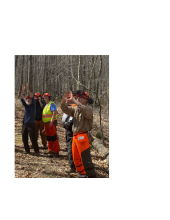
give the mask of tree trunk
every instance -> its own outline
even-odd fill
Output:
[[[100,153],[101,153],[104,158],[106,159],[106,163],[109,164],[109,151],[104,145],[99,142],[98,138],[94,137],[93,136],[94,141],[92,142],[92,146]]]
[[[96,102],[99,96],[99,81],[101,77],[102,67],[102,58],[100,55],[100,67],[97,78],[96,92]],[[94,82],[96,81],[95,79]]]
[[[88,84],[88,89],[91,90],[91,81],[94,70],[95,72],[95,67],[98,56],[97,54],[95,59],[95,61],[93,57],[92,59],[93,65],[92,66],[91,73],[89,77]]]
[[[29,66],[28,79],[28,83],[30,91],[32,92],[32,82],[33,68],[33,57],[31,54],[29,57]]]
[[[78,76],[77,89],[78,91],[80,88],[80,83],[79,85],[80,81],[80,68],[81,60],[81,56],[79,54],[79,58],[78,71]]]
[[[22,58],[23,56],[22,65],[22,70],[20,72],[20,88],[18,94],[18,99],[20,97],[22,88],[23,80],[24,66],[25,57],[23,54]]]
[[[17,68],[18,56],[19,55],[15,55],[15,76],[16,74]]]

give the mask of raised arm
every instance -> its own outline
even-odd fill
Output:
[[[43,108],[44,107],[42,102],[41,101],[41,97],[37,98],[39,99],[40,107]]]
[[[23,94],[25,89],[24,85],[22,85],[22,89],[20,99],[23,99]]]
[[[74,108],[69,107],[68,109],[68,107],[66,103],[67,103],[68,96],[70,93],[70,91],[67,91],[64,95],[61,102],[61,108],[64,113],[68,115],[73,117],[74,115]]]
[[[33,95],[29,89],[28,83],[27,85],[26,83],[26,88],[31,98],[33,97]]]
[[[69,91],[70,96],[69,100],[70,100],[77,105],[78,108],[80,109],[83,116],[88,119],[92,119],[93,117],[93,113],[91,109],[87,106],[82,104],[76,100],[75,100],[71,91]]]
[[[89,119],[93,119],[93,112],[92,111],[88,106],[84,105],[74,99],[73,101],[77,106],[81,111],[82,115],[86,118]],[[75,100],[75,103],[74,101]]]

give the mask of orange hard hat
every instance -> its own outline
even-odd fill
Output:
[[[26,100],[30,98],[31,100],[31,96],[28,96],[27,95]]]
[[[45,97],[43,96],[47,96],[51,97],[52,96],[48,93],[46,93],[42,96]]]
[[[90,97],[88,93],[86,92],[85,92],[81,94],[82,97],[86,99],[89,99]]]
[[[40,93],[35,93],[34,96],[40,97],[41,96]]]

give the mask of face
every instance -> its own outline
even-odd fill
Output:
[[[44,99],[47,104],[50,100],[49,101],[49,96],[44,96]]]
[[[86,99],[82,97],[78,97],[78,100],[81,104],[86,105],[87,103],[87,99]]]
[[[28,105],[31,105],[32,101],[29,97],[26,101],[27,106]]]
[[[35,101],[38,101],[38,96],[34,96]]]

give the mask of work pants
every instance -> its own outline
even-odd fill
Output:
[[[37,152],[38,154],[39,150],[36,138],[35,131],[35,124],[33,123],[29,123],[27,124],[23,124],[22,129],[22,140],[24,144],[25,151],[28,153],[30,152],[30,149],[28,143],[28,134],[30,137],[30,139],[32,143],[32,147],[33,147],[36,154]]]
[[[73,159],[76,169],[79,174],[86,174],[86,176],[90,177],[94,177],[96,176],[93,164],[91,158],[90,152],[90,148],[89,141],[87,133],[86,133],[80,132],[73,135],[72,148]]]
[[[72,154],[72,147],[73,133],[66,130],[66,139],[67,149],[68,153],[69,165],[71,168],[75,167]]]
[[[54,123],[53,122],[52,127],[49,127],[49,123],[46,123],[45,126],[45,132],[48,144],[48,150],[52,152],[53,151],[54,153],[58,153],[60,150],[59,141],[58,143],[56,128]]]
[[[35,120],[35,124],[36,136],[37,141],[38,139],[38,132],[40,131],[41,140],[43,145],[46,145],[47,143],[45,132],[41,132],[44,130],[44,122],[42,120],[40,121]]]

